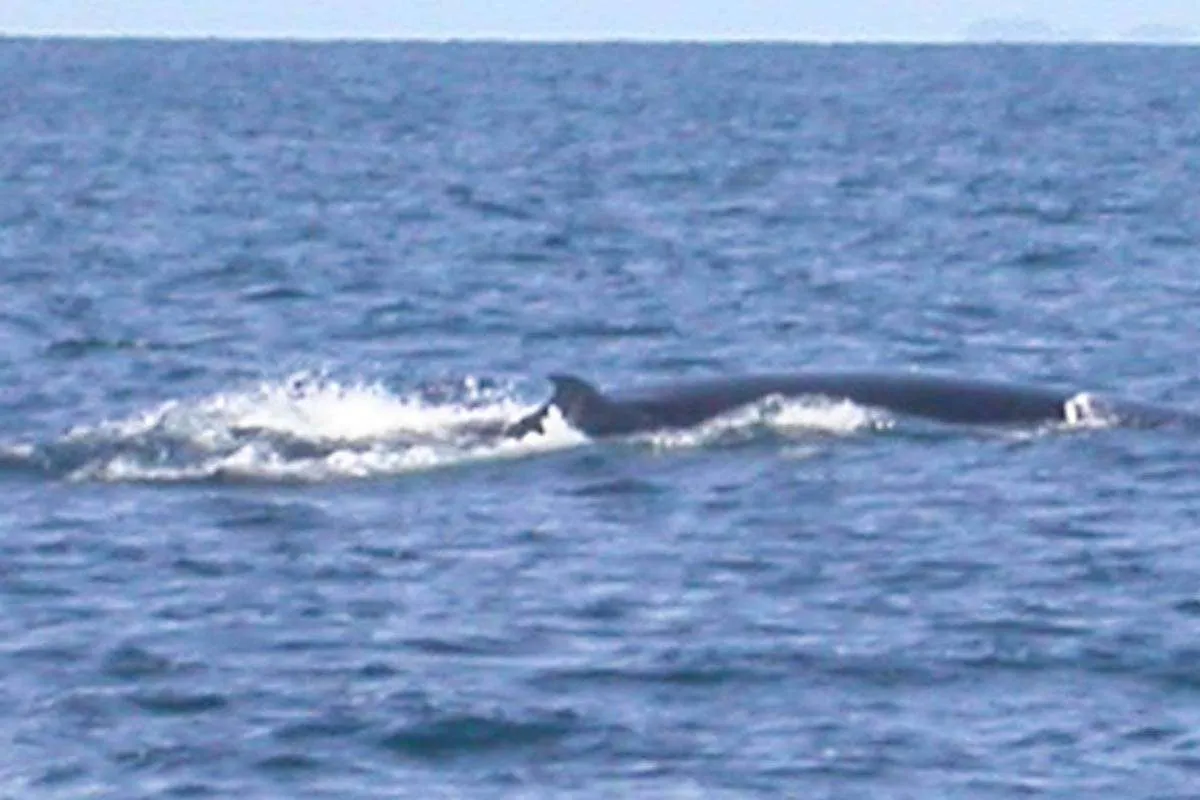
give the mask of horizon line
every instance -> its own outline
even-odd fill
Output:
[[[1188,47],[1200,46],[1200,37],[1154,39],[1135,36],[1043,37],[963,36],[947,38],[893,37],[810,37],[777,35],[755,36],[660,36],[636,34],[612,34],[572,37],[488,34],[434,35],[264,33],[260,32],[229,33],[79,31],[0,31],[0,40],[65,40],[187,42],[353,44],[507,44],[540,45],[669,44],[711,44],[715,45],[768,44],[820,46],[855,45],[962,46],[1042,46],[1073,45]]]

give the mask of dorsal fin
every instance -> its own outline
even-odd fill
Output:
[[[565,419],[575,427],[585,431],[591,427],[589,421],[606,414],[610,406],[609,401],[593,386],[584,380],[574,376],[565,374],[550,374],[547,379],[554,385],[554,391],[550,403],[559,409]]]
[[[520,438],[532,432],[545,433],[544,423],[547,414],[552,407],[557,408],[565,420],[575,428],[589,435],[598,429],[604,430],[606,420],[611,416],[611,403],[593,386],[580,378],[563,374],[554,374],[547,377],[553,385],[552,397],[530,414],[505,428],[504,436]]]
[[[565,420],[574,428],[590,436],[624,434],[645,426],[645,421],[641,412],[607,398],[591,384],[575,376],[563,374],[554,374],[547,377],[554,387],[551,399],[530,414],[507,427],[503,433],[507,436],[519,438],[531,432],[545,432],[544,422],[550,408],[557,408]]]

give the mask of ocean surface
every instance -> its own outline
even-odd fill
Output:
[[[946,426],[820,398],[764,402],[692,429],[593,442],[558,417],[544,433],[507,441],[494,432],[547,398],[547,373],[573,373],[605,387],[788,369],[914,370],[1063,387],[1200,410],[1200,48],[186,43],[7,39],[0,44],[0,798],[757,798],[1196,798],[1200,784],[1200,435],[1098,419],[1017,429]]]

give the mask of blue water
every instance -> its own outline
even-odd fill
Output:
[[[517,443],[487,434],[545,399],[545,373],[571,371],[605,386],[791,368],[916,369],[1075,388],[1200,409],[1200,49],[1079,47],[543,46],[6,41],[0,44],[0,797],[428,797],[1189,798],[1200,784],[1200,439],[1178,431],[1133,429],[1109,422],[998,430],[928,424],[838,402],[762,404],[691,430],[594,443],[562,421]]]

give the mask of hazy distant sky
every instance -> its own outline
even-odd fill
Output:
[[[987,19],[1038,22],[1070,38],[1118,38],[1141,26],[1165,26],[1200,35],[1200,0],[819,0],[187,0],[0,0],[0,33],[19,34],[341,38],[461,38],[586,39],[609,38],[678,39],[914,40],[941,41],[960,39],[972,24]]]

